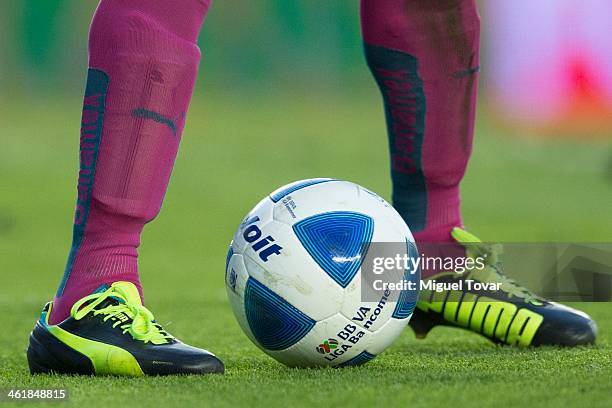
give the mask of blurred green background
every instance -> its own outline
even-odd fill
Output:
[[[320,0],[301,1],[260,0],[256,1],[213,1],[199,41],[204,54],[203,65],[205,69],[200,76],[214,78],[210,85],[236,90],[240,87],[277,86],[288,83],[293,85],[346,88],[355,85],[361,69],[361,44],[359,37],[358,2],[344,0],[331,2]],[[79,92],[83,83],[83,72],[87,59],[86,51],[88,26],[96,6],[97,1],[55,0],[22,0],[0,2],[0,54],[2,58],[0,89],[18,91],[62,90]]]
[[[240,218],[263,196],[280,185],[301,178],[326,176],[350,179],[389,196],[387,145],[381,99],[362,58],[357,2],[260,0],[252,2],[213,1],[200,40],[204,57],[175,171],[161,217],[146,229],[141,251],[145,282],[159,270],[173,269],[175,276],[220,276],[225,249]],[[97,1],[20,0],[0,3],[0,228],[1,299],[14,290],[27,290],[37,302],[50,297],[63,269],[70,238],[78,158],[78,140],[82,94],[87,63],[87,30]],[[463,186],[463,205],[467,227],[488,240],[541,241],[609,241],[612,236],[612,167],[609,139],[541,139],[500,125],[495,106],[486,100],[487,83],[482,81],[474,155]],[[222,280],[215,280],[215,288],[222,292]],[[201,293],[204,285],[186,287]],[[176,259],[187,260],[178,267]]]

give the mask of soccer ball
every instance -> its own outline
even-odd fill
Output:
[[[332,179],[320,178],[299,181],[279,188],[256,205],[243,221],[234,236],[227,255],[225,280],[229,299],[238,322],[248,337],[267,354],[289,366],[336,366],[359,365],[371,360],[392,344],[406,326],[415,306],[417,291],[398,291],[394,298],[388,290],[370,291],[368,300],[363,297],[361,268],[367,253],[376,242],[401,243],[406,256],[417,256],[412,234],[398,213],[384,200],[374,193],[354,183]],[[403,273],[401,277],[419,282],[419,273]]]

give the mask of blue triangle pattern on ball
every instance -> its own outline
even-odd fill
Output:
[[[252,333],[259,344],[267,350],[283,350],[293,345],[302,339],[315,325],[315,321],[292,305],[280,296],[252,277],[248,277],[244,295],[244,302],[246,318]]]
[[[418,298],[421,272],[420,266],[415,270],[406,269],[404,275],[404,280],[414,282],[416,286],[417,290],[409,290],[407,289],[400,292],[392,317],[398,319],[404,319],[410,317],[415,309]],[[408,257],[416,261],[419,257],[418,251],[416,245],[412,242],[406,239],[407,251]]]
[[[374,227],[374,222],[369,216],[354,212],[338,211],[315,215],[298,222],[292,228],[305,249],[323,270],[335,281],[344,289],[354,277],[359,269],[372,238]]]
[[[350,366],[357,366],[362,365],[370,361],[376,357],[376,356],[367,352],[368,351],[364,351],[347,361],[336,366],[338,368]]]

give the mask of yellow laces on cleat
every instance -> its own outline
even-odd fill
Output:
[[[74,304],[71,310],[71,315],[75,320],[80,320],[91,312],[95,315],[105,315],[104,321],[111,319],[116,320],[112,327],[120,326],[124,334],[128,333],[135,339],[146,343],[150,342],[154,344],[164,344],[174,337],[162,329],[160,325],[156,323],[153,315],[147,308],[140,304],[130,300],[130,296],[118,285],[114,284],[105,291],[89,295],[81,299]],[[110,296],[119,302],[118,304],[112,304],[100,309],[95,308]]]
[[[473,269],[470,276],[480,281],[501,283],[500,289],[509,295],[509,297],[516,297],[522,299],[524,302],[539,306],[543,305],[542,299],[524,287],[520,285],[514,280],[508,277],[502,272],[500,264],[500,256],[503,252],[503,248],[501,244],[486,244],[472,234],[456,226],[451,232],[452,237],[463,246],[466,248],[466,255],[471,258],[482,257],[486,266],[482,269]]]

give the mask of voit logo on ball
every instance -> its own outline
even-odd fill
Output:
[[[338,347],[338,343],[337,339],[329,338],[317,346],[316,349],[319,353],[324,354],[330,353],[330,352]]]

